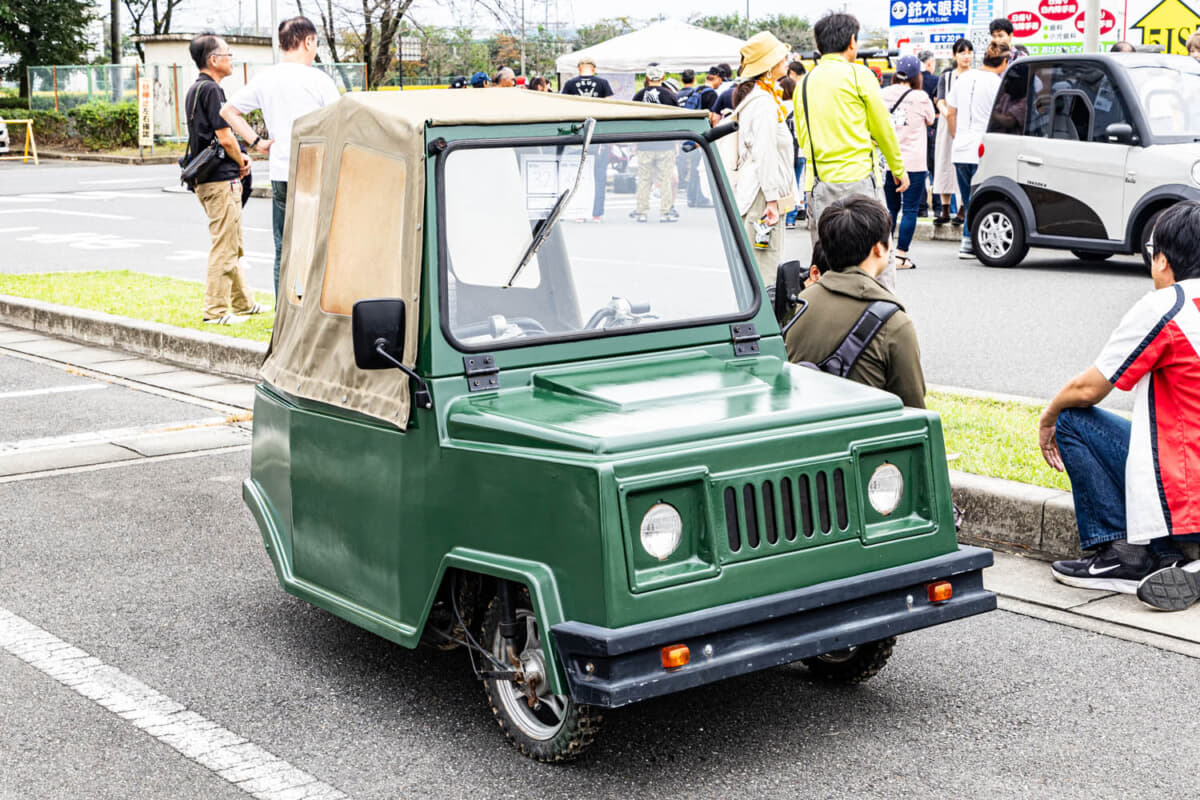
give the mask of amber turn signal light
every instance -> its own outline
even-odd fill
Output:
[[[928,598],[931,603],[939,603],[947,601],[951,599],[953,595],[953,588],[951,583],[946,581],[940,581],[927,585],[927,590]]]
[[[688,646],[681,644],[677,644],[662,648],[661,653],[661,658],[664,669],[669,669],[681,667],[687,665],[690,660],[690,652]]]

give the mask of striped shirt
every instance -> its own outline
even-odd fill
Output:
[[[1136,391],[1126,475],[1127,540],[1138,545],[1158,537],[1200,532],[1200,429],[1200,279],[1190,279],[1147,294],[1128,311],[1098,356],[1095,366],[1117,389]]]

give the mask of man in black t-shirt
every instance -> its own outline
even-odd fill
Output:
[[[672,141],[642,142],[637,145],[637,182],[636,209],[629,215],[639,222],[646,222],[653,182],[658,182],[661,195],[659,222],[665,223],[678,221],[679,216],[674,207],[677,179],[675,160],[676,143]],[[663,84],[664,72],[660,66],[654,64],[647,66],[645,86],[633,95],[632,101],[677,106],[677,96]]]
[[[726,111],[733,111],[732,101],[733,93],[732,70],[728,64],[719,64],[709,70],[710,76],[715,69],[720,79],[714,87],[717,91],[717,96],[710,109],[710,123],[715,126],[720,123]]]
[[[597,98],[612,98],[613,91],[608,81],[595,75],[596,65],[592,58],[584,56],[578,64],[579,75],[568,80],[562,85],[561,94]],[[605,211],[605,197],[610,149],[608,145],[597,145],[592,146],[594,153],[593,175],[594,179],[594,194],[592,222],[601,222]]]
[[[613,96],[613,91],[608,81],[595,75],[596,67],[594,60],[589,57],[583,57],[578,64],[579,75],[570,79],[563,84],[561,94],[601,98],[607,98]]]
[[[212,241],[209,255],[203,311],[204,322],[214,324],[236,324],[245,320],[245,315],[261,313],[266,308],[255,302],[253,296],[245,286],[239,263],[242,252],[241,212],[243,187],[242,180],[250,171],[250,160],[240,149],[231,129],[219,112],[226,99],[218,82],[232,73],[232,53],[224,40],[214,35],[203,34],[192,39],[188,50],[201,74],[185,96],[189,131],[188,158],[193,158],[216,139],[223,151],[214,168],[194,188],[209,220],[209,230]]]

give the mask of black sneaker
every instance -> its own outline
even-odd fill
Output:
[[[673,207],[662,214],[659,219],[660,223],[670,223],[678,221],[680,217],[676,209]]]
[[[1175,611],[1184,610],[1200,600],[1200,561],[1196,561],[1186,566],[1172,566],[1157,570],[1144,578],[1137,587],[1136,595],[1142,603],[1152,608],[1165,611]]]
[[[1111,542],[1103,545],[1092,555],[1081,559],[1057,561],[1051,565],[1052,575],[1059,582],[1073,587],[1112,591],[1136,595],[1140,581],[1155,571],[1175,563],[1175,559],[1171,557],[1159,557],[1149,552],[1146,547]]]

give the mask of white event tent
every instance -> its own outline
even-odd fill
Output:
[[[677,21],[667,20],[650,24],[643,29],[619,36],[584,49],[564,54],[556,59],[556,71],[565,78],[575,75],[580,58],[587,56],[594,59],[599,74],[633,74],[643,72],[650,62],[655,62],[667,72],[678,72],[689,68],[701,73],[716,63],[729,63],[736,72],[739,60],[739,50],[744,40]]]

